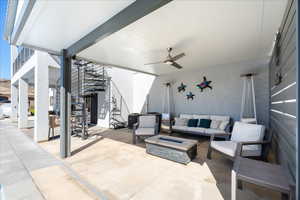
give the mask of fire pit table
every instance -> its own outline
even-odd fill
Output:
[[[170,136],[160,135],[156,135],[145,140],[146,146],[146,152],[150,154],[170,160],[184,164],[188,164],[191,160],[195,158],[197,154],[197,142],[196,140],[186,139]]]

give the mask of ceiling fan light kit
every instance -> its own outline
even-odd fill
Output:
[[[174,64],[172,63],[174,62],[167,60],[169,61],[165,61],[164,63],[170,65]]]

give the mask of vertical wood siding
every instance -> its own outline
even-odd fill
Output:
[[[279,64],[276,66],[275,59],[275,54],[274,52],[269,65],[270,81],[270,129],[274,134],[273,146],[277,153],[279,162],[284,165],[295,179],[296,173],[296,135],[297,131],[296,108],[296,71],[296,17],[296,0],[289,0],[280,29],[281,36],[279,42],[280,49],[279,56]],[[280,69],[282,76],[282,82],[278,85],[275,84],[276,74]]]

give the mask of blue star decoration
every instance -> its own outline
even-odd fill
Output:
[[[202,93],[204,89],[209,88],[212,90],[212,86],[210,86],[210,85],[212,81],[207,81],[206,77],[204,75],[203,80],[200,84],[195,85],[199,88],[199,90],[200,88]]]
[[[181,85],[177,88],[179,93],[180,92],[182,91],[185,92],[186,84],[185,86],[182,82]]]
[[[187,96],[187,100],[192,99],[190,100],[194,100],[194,96],[196,96],[191,92],[190,92],[185,96]]]

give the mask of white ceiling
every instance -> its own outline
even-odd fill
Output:
[[[18,42],[40,47],[56,51],[60,51],[64,48],[67,48],[81,38],[116,14],[135,1],[133,0],[68,0],[37,0],[34,6],[31,14],[26,24]]]
[[[209,66],[242,62],[246,61],[268,59],[276,31],[279,27],[288,0],[179,0],[175,0],[155,11],[81,52],[79,56],[95,60],[99,62],[108,63],[157,74],[163,74],[177,71],[177,69],[167,65],[146,66],[143,64],[164,59],[166,55],[166,47],[174,47],[174,54],[185,52],[186,56],[177,62],[184,67],[184,71]],[[29,21],[25,26],[27,34],[22,35],[20,42],[58,51],[69,46],[77,40],[127,6],[133,2],[124,0],[116,1],[85,1],[81,0],[45,1],[40,0],[34,9]]]

